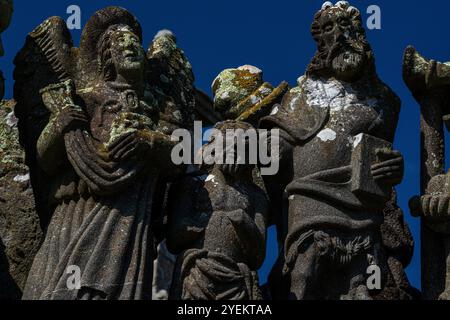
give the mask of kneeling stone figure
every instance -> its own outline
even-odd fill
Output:
[[[200,171],[192,174],[173,184],[169,195],[168,248],[172,253],[179,254],[173,280],[170,299],[197,300],[262,300],[262,294],[259,287],[257,271],[263,264],[266,250],[266,230],[268,215],[268,202],[263,182],[256,164],[250,164],[247,157],[243,164],[225,164],[202,165]],[[215,98],[214,108],[218,111],[223,119],[229,119],[215,125],[216,133],[225,137],[227,130],[241,129],[245,131],[254,128],[250,123],[254,122],[277,102],[288,88],[286,82],[275,88],[263,82],[261,70],[251,66],[244,66],[239,68],[224,70],[213,83]],[[223,156],[224,161],[230,151],[236,161],[236,144],[226,146]],[[205,149],[218,138],[214,133]]]

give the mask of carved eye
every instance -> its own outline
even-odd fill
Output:
[[[333,24],[331,23],[326,23],[328,24],[324,25],[323,30],[326,32],[331,32],[333,29]]]

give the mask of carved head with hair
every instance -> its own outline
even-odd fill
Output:
[[[128,80],[131,78],[143,73],[145,61],[145,52],[140,42],[139,38],[133,31],[131,27],[121,24],[117,24],[109,27],[100,38],[97,49],[98,57],[98,64],[99,72],[105,81],[113,81],[120,75]]]
[[[312,35],[318,46],[318,50],[307,69],[307,75],[316,76],[334,77],[340,80],[347,81],[354,81],[361,77],[365,71],[371,72],[374,71],[374,60],[370,45],[367,41],[359,10],[349,5],[347,1],[339,1],[334,5],[330,2],[325,2],[320,10],[315,15],[311,30]]]

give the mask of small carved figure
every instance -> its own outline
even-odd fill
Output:
[[[57,17],[50,18],[30,33],[24,47],[16,57],[15,84],[16,113],[18,117],[22,144],[25,148],[41,221],[46,228],[45,239],[34,261],[24,292],[23,299],[151,299],[152,292],[153,262],[156,256],[156,235],[155,221],[160,218],[155,209],[159,200],[156,196],[159,184],[183,169],[174,166],[169,157],[174,143],[160,126],[160,115],[169,124],[173,118],[165,113],[163,106],[174,101],[178,102],[176,97],[166,95],[167,91],[160,87],[163,74],[156,76],[148,70],[158,71],[156,60],[163,64],[172,59],[172,53],[179,53],[172,39],[167,39],[173,49],[159,54],[158,59],[153,59],[157,50],[150,50],[147,56],[142,46],[142,30],[136,18],[123,8],[109,7],[97,12],[90,18],[83,31],[79,48],[73,47],[70,34],[63,20]],[[178,97],[184,95],[186,104],[178,103],[177,108],[189,108],[186,98],[195,95],[190,91],[193,86],[171,86],[172,93],[177,92]],[[180,54],[177,61],[186,70],[186,83],[194,79],[189,76],[190,66]],[[154,39],[155,48],[160,48],[155,42],[165,42],[159,37],[171,37],[171,34],[162,34]],[[68,288],[70,280],[77,286]],[[171,69],[162,65],[159,69]],[[181,114],[177,123],[183,120]]]
[[[170,299],[205,300],[249,300],[261,299],[258,284],[257,271],[264,261],[267,215],[267,202],[264,190],[254,180],[253,173],[256,165],[242,164],[224,164],[210,166],[173,184],[169,196],[169,224],[167,246],[172,253],[179,254]],[[224,135],[227,129],[234,130],[239,127],[244,130],[251,129],[250,125],[242,122],[226,121],[218,124],[214,127]],[[233,148],[224,152],[224,160],[228,152],[235,152]]]
[[[383,270],[384,261],[379,260],[381,241],[380,225],[383,221],[383,210],[387,201],[391,198],[392,188],[403,179],[403,158],[400,152],[391,149],[401,105],[399,99],[376,75],[373,53],[366,39],[359,10],[351,6],[345,1],[339,1],[334,5],[327,1],[315,16],[312,26],[312,34],[318,46],[318,50],[307,69],[306,74],[298,79],[298,86],[290,90],[284,97],[281,105],[275,106],[271,115],[261,120],[260,128],[280,128],[280,171],[278,175],[264,178],[272,199],[284,199],[282,218],[278,225],[278,231],[284,239],[284,253],[271,276],[272,288],[278,287],[277,298],[304,299],[371,299],[371,293],[367,287],[367,268],[372,264],[376,264]],[[381,274],[382,286],[386,281],[386,276]]]

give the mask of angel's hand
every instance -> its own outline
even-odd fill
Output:
[[[121,136],[116,140],[109,146],[108,154],[110,159],[118,162],[126,160],[135,155],[138,149],[139,145],[139,139],[136,131],[131,131]]]
[[[149,151],[153,154],[155,154],[159,157],[163,157],[167,154],[170,154],[173,147],[175,146],[176,142],[172,141],[170,136],[167,135],[160,132],[146,129],[142,130],[138,130],[137,133],[138,138],[138,143],[142,150]]]
[[[54,116],[53,120],[55,124],[57,130],[62,134],[64,134],[70,131],[77,129],[81,129],[87,127],[88,123],[87,117],[83,111],[79,110],[79,108],[75,106],[71,106],[62,109],[57,112]]]

